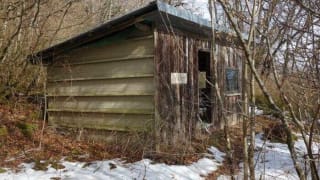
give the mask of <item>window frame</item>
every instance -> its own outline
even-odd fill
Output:
[[[225,79],[224,77],[225,88],[224,88],[226,93],[229,94],[240,93],[240,73],[238,68],[227,67],[226,69],[225,67]],[[229,90],[228,85],[229,84],[228,81],[227,74],[228,70],[236,71],[236,85],[237,87],[235,89]]]

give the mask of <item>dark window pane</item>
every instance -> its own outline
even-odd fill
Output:
[[[226,69],[226,91],[229,92],[234,92],[239,91],[238,78],[239,71],[235,69]]]

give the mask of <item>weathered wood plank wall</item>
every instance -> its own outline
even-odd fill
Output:
[[[242,76],[241,78],[241,73],[243,58],[243,53],[241,49],[237,49],[233,46],[218,45],[216,47],[216,57],[218,60],[218,83],[220,87],[220,92],[222,96],[223,94],[224,100],[224,110],[230,123],[233,124],[239,121],[241,117],[240,113],[241,113],[241,82]],[[238,69],[239,75],[239,92],[226,92],[226,68]],[[223,127],[224,124],[222,120],[222,112],[221,107],[213,105],[214,125],[218,127]],[[213,96],[213,104],[218,104],[217,99]]]
[[[133,131],[144,131],[150,129],[154,120],[154,93],[155,89],[154,84],[154,40],[152,31],[144,32],[134,28],[130,28],[123,31],[98,41],[83,46],[54,59],[55,64],[48,66],[48,120],[51,125],[82,128],[88,128],[104,130]]]
[[[210,50],[210,41],[196,36],[192,36],[179,32],[175,33],[164,30],[155,30],[155,65],[156,69],[155,84],[156,93],[155,97],[156,121],[156,134],[161,136],[161,141],[168,144],[183,143],[183,140],[189,141],[194,136],[196,124],[198,120],[199,110],[198,70],[198,54],[199,50]],[[235,113],[239,113],[238,102],[240,99],[240,94],[228,94],[224,92],[225,84],[225,68],[230,67],[237,68],[241,73],[241,50],[234,49],[234,46],[226,46],[224,41],[217,41],[216,47],[219,69],[218,76],[221,93],[224,98],[225,106],[224,110],[228,112],[228,116],[231,122],[239,118]],[[172,72],[187,73],[188,77],[187,84],[181,85],[170,84],[170,76]],[[216,99],[212,96],[213,110],[212,108],[213,118],[213,123],[218,126],[221,125],[220,119],[221,119],[220,109],[216,105]]]
[[[182,139],[189,140],[193,135],[198,113],[198,76],[197,71],[198,67],[197,63],[197,51],[202,48],[208,48],[208,42],[191,38],[190,37],[176,34],[167,33],[159,30],[155,32],[156,43],[155,52],[156,78],[156,96],[155,100],[156,104],[156,113],[159,135],[161,135],[163,141],[168,141],[164,143],[177,143]],[[171,72],[184,73],[188,73],[187,85],[171,85]]]

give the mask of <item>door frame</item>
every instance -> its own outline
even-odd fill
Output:
[[[206,67],[206,72],[209,72],[209,76],[211,76],[212,77],[208,78],[211,85],[206,85],[208,90],[207,91],[210,103],[209,106],[210,109],[207,110],[207,119],[205,120],[204,121],[208,123],[213,124],[213,103],[213,93],[214,93],[212,85],[213,84],[212,73],[213,73],[212,69],[211,54],[211,50],[208,48],[204,48],[206,49],[198,49],[197,54],[197,72],[198,78],[199,76],[200,68],[199,64],[200,60],[200,53],[202,53],[206,54],[206,57],[208,54],[208,63],[209,65],[208,70]],[[200,96],[201,94],[199,86],[199,78],[198,79],[197,87],[198,89],[198,108],[199,118],[200,116],[200,102],[201,98]],[[207,81],[207,78],[206,79]]]

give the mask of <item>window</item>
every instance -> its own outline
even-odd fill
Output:
[[[236,69],[227,68],[226,71],[226,91],[229,92],[238,92],[239,90],[239,71]]]

